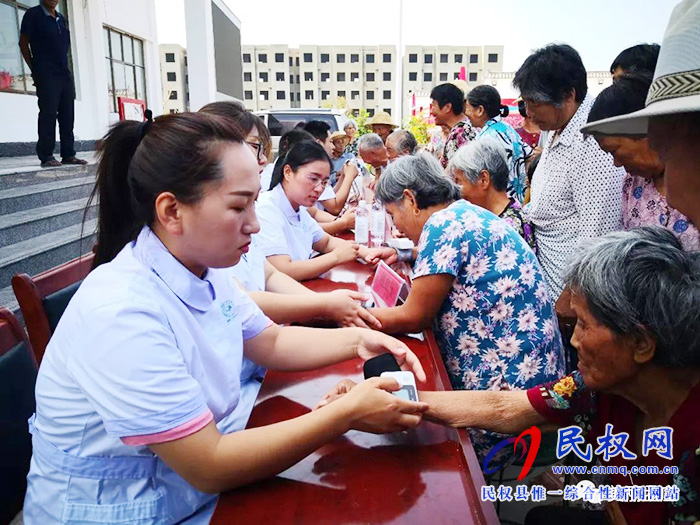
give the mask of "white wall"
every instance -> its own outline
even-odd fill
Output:
[[[68,0],[68,16],[71,32],[71,44],[76,86],[75,119],[74,133],[77,140],[95,140],[103,135],[114,115],[110,116],[107,93],[107,72],[103,41],[103,24],[145,40],[144,47],[148,104],[157,115],[161,112],[162,101],[154,0]],[[38,112],[36,96],[0,92],[0,142],[33,142],[37,140],[37,122]]]

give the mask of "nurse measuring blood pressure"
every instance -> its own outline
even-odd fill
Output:
[[[99,222],[96,267],[86,278],[68,306],[47,348],[36,384],[36,412],[29,422],[33,438],[33,452],[23,516],[26,524],[89,522],[160,523],[209,523],[219,493],[279,473],[350,429],[379,433],[415,428],[428,405],[396,398],[389,393],[400,388],[393,378],[374,378],[359,385],[341,400],[292,420],[243,431],[241,419],[233,416],[239,397],[242,356],[269,369],[290,371],[314,369],[357,357],[366,360],[389,351],[405,369],[426,378],[417,357],[399,341],[381,333],[359,328],[327,330],[299,327],[281,327],[271,322],[221,268],[235,266],[259,228],[254,207],[261,186],[255,157],[244,143],[245,134],[229,121],[208,115],[187,113],[161,117],[150,123],[120,122],[111,129],[101,144],[96,192],[99,197]]]

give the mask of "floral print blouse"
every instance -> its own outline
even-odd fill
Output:
[[[447,168],[449,161],[459,148],[467,144],[476,137],[476,133],[469,120],[465,119],[457,123],[450,131],[444,145],[442,157],[440,160],[443,168]]]
[[[524,216],[522,210],[522,205],[516,200],[511,198],[508,206],[498,215],[522,236],[536,254],[536,245],[533,230],[530,222]]]
[[[528,398],[534,409],[550,422],[563,427],[574,425],[582,428],[584,437],[594,450],[599,445],[597,438],[605,434],[607,424],[611,424],[613,434],[627,433],[629,437],[624,447],[636,455],[636,459],[624,459],[621,454],[611,457],[606,462],[599,455],[598,460],[604,465],[626,467],[628,471],[635,466],[678,467],[678,474],[608,474],[607,485],[622,486],[638,485],[677,486],[679,490],[679,500],[674,502],[618,502],[628,524],[647,523],[693,524],[700,519],[700,500],[697,495],[700,484],[700,419],[698,415],[700,408],[700,383],[696,384],[688,396],[671,417],[667,425],[673,429],[672,442],[672,460],[661,458],[654,449],[645,456],[637,449],[634,438],[637,421],[641,414],[638,408],[622,397],[602,392],[594,392],[586,388],[581,373],[577,371],[556,381],[527,390]],[[582,459],[577,464],[584,464]]]
[[[638,176],[627,174],[624,181],[623,190],[622,213],[623,226],[626,231],[636,227],[659,225],[674,233],[686,251],[700,251],[700,235],[695,225],[684,215],[677,210],[669,206],[665,197],[658,192],[652,179],[648,179]]]
[[[445,299],[434,322],[434,332],[453,387],[459,389],[502,390],[525,389],[564,375],[562,344],[553,305],[548,296],[544,279],[535,255],[520,235],[505,222],[489,211],[460,199],[432,215],[424,226],[418,245],[418,256],[413,270],[414,280],[426,275],[447,274],[455,277],[450,293]],[[470,430],[477,456],[482,460],[493,446],[503,439],[500,435],[478,430]],[[491,465],[504,461],[513,453],[502,449],[503,455],[491,461]]]
[[[526,190],[528,185],[525,161],[532,153],[532,148],[522,140],[520,136],[511,125],[503,121],[499,116],[489,120],[482,128],[477,138],[487,136],[491,136],[497,138],[505,148],[509,166],[509,181],[507,191],[509,196],[514,198],[521,202],[524,200]]]

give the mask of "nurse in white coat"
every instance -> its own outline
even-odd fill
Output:
[[[97,263],[69,304],[47,349],[36,383],[36,412],[30,421],[34,449],[24,510],[24,523],[207,523],[213,513],[217,493],[278,473],[351,428],[375,432],[403,430],[417,425],[427,405],[400,400],[385,391],[399,388],[394,380],[367,380],[340,401],[295,419],[242,432],[231,417],[239,398],[242,357],[274,370],[312,369],[355,357],[367,358],[388,351],[421,379],[425,376],[416,356],[396,339],[360,327],[328,330],[275,326],[220,268],[232,267],[248,249],[251,235],[259,229],[253,205],[260,188],[257,166],[240,130],[215,117],[188,113],[161,117],[144,125],[126,120],[115,125],[102,142],[97,188],[100,200]]]
[[[302,142],[295,145],[289,150],[284,159],[278,160],[273,174],[271,190],[261,195],[256,208],[261,227],[257,241],[268,261],[281,271],[299,281],[316,278],[337,265],[360,258],[374,265],[380,260],[395,257],[395,250],[388,248],[370,248],[328,235],[309,214],[306,209],[315,203],[328,183],[332,166],[330,158],[322,146],[314,142]],[[313,257],[317,251],[321,255]]]

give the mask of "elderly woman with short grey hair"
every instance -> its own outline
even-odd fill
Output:
[[[447,176],[437,160],[427,153],[422,152],[415,155],[398,158],[386,168],[376,187],[376,198],[385,205],[397,228],[417,245],[417,258],[414,266],[412,288],[404,305],[390,308],[375,308],[370,311],[381,323],[383,332],[394,333],[420,331],[432,325],[454,389],[510,390],[527,388],[563,376],[562,344],[553,305],[548,296],[544,279],[535,255],[521,236],[493,214],[460,198],[460,188]],[[489,450],[503,438],[475,430],[472,435],[477,455],[483,459]],[[509,456],[504,449],[497,461],[505,461]]]
[[[357,130],[357,123],[353,120],[348,120],[345,124],[343,130],[347,136],[349,140],[349,142],[345,148],[344,152],[357,156],[357,136],[356,138]]]
[[[536,246],[531,224],[523,215],[521,203],[507,194],[510,170],[505,149],[500,141],[492,137],[487,136],[474,141],[459,149],[449,162],[447,171],[461,188],[461,196],[472,203],[490,211],[504,220],[522,236],[535,252]]]

